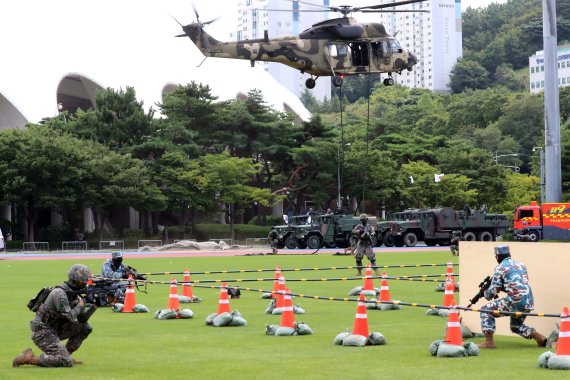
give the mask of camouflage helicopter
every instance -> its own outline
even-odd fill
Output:
[[[220,42],[205,31],[204,27],[214,21],[200,22],[198,13],[195,8],[196,21],[187,25],[180,25],[185,33],[175,37],[189,37],[205,57],[213,57],[250,60],[252,68],[257,61],[277,62],[311,75],[304,83],[309,90],[315,87],[316,81],[320,76],[331,76],[333,85],[337,87],[342,85],[344,76],[349,75],[379,73],[387,73],[388,77],[382,82],[387,86],[395,84],[391,73],[400,73],[405,70],[411,71],[417,60],[416,56],[402,47],[394,37],[387,33],[384,26],[379,23],[359,23],[349,15],[354,12],[372,13],[377,12],[424,12],[424,10],[384,10],[388,8],[422,2],[428,0],[406,0],[387,4],[358,7],[346,6],[323,6],[307,3],[303,3],[328,10],[341,13],[343,17],[323,21],[316,24],[295,36],[269,38],[266,30],[263,39],[256,39],[228,42]]]

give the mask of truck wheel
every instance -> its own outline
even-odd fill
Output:
[[[298,248],[303,249],[307,248],[307,242],[305,241],[299,240],[297,241],[298,247]]]
[[[385,235],[383,239],[384,245],[387,247],[393,247],[395,243],[395,239],[394,236],[390,235]]]
[[[480,233],[477,240],[487,242],[495,240],[493,238],[493,237],[492,233],[488,231],[484,231]]]
[[[408,247],[415,247],[418,241],[417,236],[412,232],[408,232],[410,233],[406,233],[403,237],[403,243]]]
[[[297,241],[293,236],[289,235],[285,240],[285,246],[289,249],[293,249],[297,248]]]
[[[538,242],[540,239],[539,235],[537,231],[529,231],[528,236],[530,241],[533,242]]]
[[[463,240],[466,241],[475,241],[476,239],[476,235],[472,232],[467,232],[463,234]]]
[[[312,235],[307,238],[307,244],[308,248],[313,250],[318,249],[321,245],[321,239],[316,235]]]

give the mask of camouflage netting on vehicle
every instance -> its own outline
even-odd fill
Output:
[[[133,312],[138,313],[145,313],[149,312],[149,308],[142,304],[136,304],[133,308]],[[112,311],[115,312],[120,312],[123,310],[124,304],[120,303],[116,303],[112,305]]]
[[[277,336],[291,336],[312,335],[313,331],[308,325],[302,322],[295,322],[294,328],[275,325],[266,325],[266,335]]]
[[[367,337],[362,335],[354,335],[350,333],[348,329],[346,329],[345,332],[339,334],[334,338],[333,343],[334,345],[351,346],[358,346],[358,347],[370,345],[386,345],[386,340],[384,335],[378,332],[371,332]]]
[[[183,240],[178,242],[157,247],[145,246],[139,248],[139,251],[158,251],[181,250],[218,250],[241,249],[246,249],[249,247],[237,245],[228,245],[225,241],[213,242],[199,242],[187,240]]]
[[[349,293],[350,296],[360,295],[361,291],[365,296],[373,296],[375,297],[380,294],[380,289],[378,288],[374,288],[374,291],[368,290],[363,291],[363,286],[357,286],[350,290]]]
[[[366,309],[375,310],[387,311],[388,310],[401,310],[401,306],[396,304],[388,303],[367,303],[366,305]],[[393,302],[398,302],[400,301],[394,300],[390,300]]]
[[[547,351],[540,355],[538,359],[538,363],[541,368],[546,368],[556,370],[570,370],[570,355],[557,355],[551,351]]]
[[[441,282],[436,286],[435,291],[438,292],[444,292],[445,290],[445,282]],[[459,282],[455,282],[455,292],[458,292],[460,288]]]
[[[171,309],[160,309],[155,312],[154,318],[159,320],[174,319],[189,319],[193,318],[194,314],[192,310],[188,309],[182,309],[178,311]]]
[[[467,342],[460,346],[458,345],[447,344],[442,340],[436,340],[429,346],[428,350],[432,356],[443,357],[460,357],[475,356],[479,356],[480,352],[479,347],[475,343],[471,342]]]
[[[179,303],[198,303],[202,302],[202,299],[195,296],[194,296],[191,298],[186,296],[180,295],[178,296],[179,300]]]
[[[223,327],[228,326],[232,327],[241,326],[247,326],[247,322],[237,310],[235,310],[230,313],[226,312],[220,314],[214,313],[208,315],[205,321],[206,325],[209,325],[217,327]]]

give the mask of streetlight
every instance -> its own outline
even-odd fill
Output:
[[[539,149],[540,157],[540,178],[541,198],[541,204],[543,204],[545,200],[544,197],[545,192],[544,186],[545,188],[544,167],[544,152],[543,147],[539,146],[540,147],[533,147],[532,150],[534,152]]]
[[[343,149],[343,159],[344,157],[344,147],[347,146],[351,146],[350,142],[345,144],[339,145],[337,148],[337,202],[337,208],[339,211],[342,207],[341,191],[342,183],[341,162],[341,155],[340,153],[341,149],[341,145]]]
[[[502,157],[517,157],[518,155],[517,153],[507,154],[498,155],[497,152],[495,152],[494,161],[497,166],[498,162],[498,159]]]

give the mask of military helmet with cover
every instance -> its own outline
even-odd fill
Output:
[[[68,277],[69,281],[76,283],[82,283],[84,284],[88,282],[88,281],[91,277],[91,272],[85,265],[79,264],[75,264],[69,269],[68,273]]]
[[[502,246],[498,246],[494,247],[494,251],[496,259],[499,264],[505,259],[511,257],[510,252],[509,246],[504,245]]]
[[[359,219],[362,220],[368,220],[368,215],[364,213],[362,214],[361,214]]]
[[[123,253],[119,251],[116,251],[112,252],[112,260],[113,264],[117,269],[120,265],[121,266],[123,259]]]

